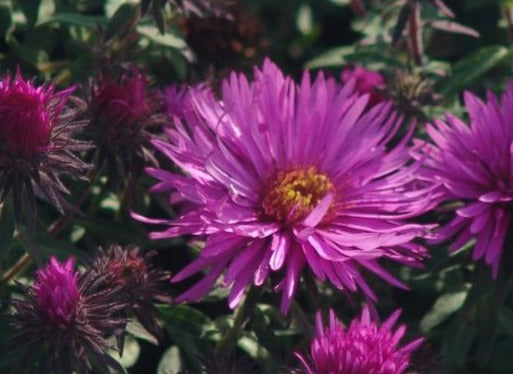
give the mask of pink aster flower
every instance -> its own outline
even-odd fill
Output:
[[[446,114],[446,121],[437,120],[425,128],[434,144],[429,144],[423,141],[417,141],[417,158],[427,153],[428,157],[422,172],[424,179],[440,181],[441,202],[460,201],[461,205],[454,209],[457,216],[438,233],[440,240],[456,237],[451,246],[452,251],[458,250],[473,238],[476,238],[473,254],[473,260],[484,259],[486,263],[492,267],[494,278],[498,272],[506,234],[511,223],[511,203],[513,199],[513,127],[510,123],[513,119],[513,82],[511,82],[500,103],[494,94],[488,93],[488,102],[484,102],[470,92],[466,92],[464,96],[466,106],[470,119],[470,126],[451,114]]]
[[[262,70],[256,69],[254,83],[234,73],[222,84],[222,100],[218,101],[209,93],[193,93],[194,114],[186,115],[187,127],[178,121],[175,129],[168,130],[169,141],[155,140],[154,146],[180,166],[186,175],[148,167],[148,173],[160,180],[153,191],[177,191],[195,206],[176,220],[149,219],[135,214],[135,218],[150,223],[170,225],[166,231],[151,233],[151,238],[160,239],[186,234],[206,236],[206,243],[197,259],[173,277],[175,283],[203,270],[209,271],[202,280],[175,300],[180,301],[197,300],[204,296],[223,273],[223,285],[232,287],[227,301],[232,309],[240,302],[247,287],[252,284],[260,286],[276,271],[284,277],[276,287],[282,294],[282,311],[286,312],[296,291],[302,270],[306,265],[321,281],[328,280],[338,288],[354,292],[360,289],[373,301],[376,297],[359,271],[362,266],[398,287],[406,287],[381,267],[377,260],[386,258],[410,266],[419,266],[426,250],[411,241],[425,232],[425,226],[407,223],[404,219],[423,213],[428,206],[425,199],[427,191],[410,190],[418,165],[411,163],[406,138],[391,149],[387,145],[400,124],[400,118],[392,112],[390,103],[380,104],[364,113],[369,97],[354,95],[354,79],[342,88],[320,74],[313,83],[306,72],[299,87],[267,59]]]
[[[337,319],[334,313],[331,309],[329,326],[324,327],[319,312],[316,317],[316,335],[311,344],[310,351],[312,367],[302,355],[296,354],[308,374],[403,374],[410,363],[410,354],[422,344],[423,338],[419,338],[401,347],[399,344],[407,329],[403,324],[394,330],[394,326],[401,313],[400,309],[393,313],[385,322],[380,325],[372,321],[370,317],[369,309],[365,307],[362,312],[361,318],[353,320],[347,329]]]
[[[383,76],[378,72],[358,66],[354,67],[348,66],[343,71],[341,75],[342,82],[347,82],[351,79],[356,79],[355,88],[360,95],[366,94],[370,94],[369,105],[374,105],[385,100],[384,96],[377,90],[383,87],[385,83]]]
[[[71,257],[64,263],[59,263],[55,257],[51,257],[49,265],[37,271],[37,276],[34,288],[41,313],[47,317],[49,322],[57,325],[69,323],[74,317],[76,307],[80,297],[78,292],[77,281],[78,273],[74,269],[74,261]]]
[[[14,77],[8,75],[0,80],[0,200],[5,199],[12,192],[18,219],[22,212],[34,222],[35,198],[34,189],[38,190],[60,211],[70,207],[61,194],[69,193],[59,178],[63,173],[81,179],[88,166],[77,157],[76,153],[89,148],[88,144],[72,137],[84,127],[84,122],[75,120],[76,110],[66,105],[74,87],[58,92],[53,85],[36,86],[32,81],[24,79],[19,71]]]

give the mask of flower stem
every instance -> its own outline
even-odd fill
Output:
[[[25,270],[31,263],[33,259],[31,255],[27,252],[20,257],[16,263],[3,274],[1,281],[3,284],[7,284],[9,282],[18,274]]]
[[[252,286],[248,292],[243,304],[239,306],[235,314],[233,325],[225,334],[220,341],[217,347],[216,352],[218,355],[229,356],[237,342],[242,331],[252,315],[253,311],[263,292],[263,287],[256,287]]]

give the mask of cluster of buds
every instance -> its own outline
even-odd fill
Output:
[[[9,349],[21,348],[25,350],[25,355],[40,351],[42,359],[37,363],[37,372],[75,373],[89,373],[96,367],[105,371],[111,369],[120,373],[124,372],[119,363],[106,352],[110,348],[116,348],[110,341],[116,337],[118,341],[118,349],[121,353],[123,340],[128,322],[135,318],[154,335],[161,337],[160,328],[156,320],[155,301],[170,302],[169,297],[161,290],[162,282],[168,278],[168,273],[153,268],[149,262],[151,254],[143,256],[136,247],[125,250],[118,246],[112,246],[106,251],[100,250],[96,260],[92,265],[86,267],[83,273],[77,271],[72,257],[63,263],[52,257],[47,265],[38,270],[35,282],[31,288],[23,286],[25,297],[12,302],[14,312],[11,317],[11,324],[17,332],[10,342]]]

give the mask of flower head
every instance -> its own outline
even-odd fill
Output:
[[[310,351],[312,367],[302,355],[296,354],[304,366],[308,374],[403,374],[410,363],[410,354],[421,345],[423,339],[419,338],[402,347],[398,346],[406,331],[404,324],[394,330],[394,326],[400,315],[400,309],[393,313],[385,322],[380,325],[372,321],[370,317],[369,309],[365,306],[360,319],[354,319],[347,329],[336,319],[335,315],[331,309],[329,326],[323,326],[320,313],[317,314],[316,325],[316,336],[312,341]]]
[[[101,287],[102,283],[100,278],[90,272],[80,274],[74,270],[74,261],[70,259],[63,263],[51,257],[49,264],[38,270],[35,283],[31,289],[25,289],[25,298],[13,300],[14,313],[11,317],[11,324],[17,331],[9,343],[8,349],[19,348],[37,358],[36,352],[42,354],[42,359],[37,363],[39,372],[66,373],[91,373],[93,361],[107,372],[110,367],[118,372],[123,372],[121,366],[105,352],[111,346],[107,340],[110,336],[119,335],[126,325],[126,320],[119,312],[127,306],[116,296],[120,291],[119,287],[106,289]]]
[[[93,93],[93,104],[99,120],[102,121],[102,125],[107,129],[114,131],[121,126],[131,126],[149,112],[150,108],[147,98],[147,82],[145,74],[133,67],[127,72],[123,73],[117,81],[109,75],[104,75],[100,76]]]
[[[378,72],[366,69],[360,66],[354,66],[356,67],[347,66],[343,71],[341,75],[342,81],[345,83],[352,79],[356,80],[355,85],[356,91],[361,95],[366,94],[370,94],[369,105],[374,105],[385,100],[384,96],[378,91],[381,88],[385,85],[385,81],[382,75]]]
[[[154,140],[154,145],[184,170],[184,175],[150,167],[147,172],[160,180],[153,191],[176,190],[194,206],[176,220],[154,220],[135,215],[139,220],[171,226],[167,230],[150,234],[155,239],[187,234],[208,236],[198,259],[174,276],[173,281],[179,281],[205,269],[209,273],[198,284],[180,296],[177,301],[196,300],[204,296],[224,271],[223,284],[232,288],[228,298],[230,307],[236,307],[250,283],[260,287],[274,271],[283,274],[283,280],[275,287],[282,292],[282,312],[286,311],[296,291],[301,273],[305,265],[321,280],[328,280],[338,288],[354,292],[361,288],[369,299],[376,298],[359,270],[363,266],[396,286],[405,287],[381,267],[377,260],[387,258],[411,266],[418,266],[426,251],[411,240],[425,232],[425,226],[405,223],[405,219],[423,212],[428,207],[425,201],[427,191],[411,190],[417,165],[411,163],[405,139],[393,148],[388,148],[387,143],[394,135],[400,120],[391,110],[391,103],[382,103],[364,113],[369,97],[353,95],[354,80],[342,88],[320,74],[314,83],[306,73],[299,87],[267,60],[262,70],[255,70],[255,82],[249,83],[244,76],[233,73],[223,84],[221,102],[206,92],[193,94],[194,114],[184,116],[188,127],[177,121],[175,129],[168,131],[169,141]]]
[[[470,119],[470,126],[451,114],[447,114],[445,122],[438,120],[426,127],[426,131],[434,144],[417,141],[417,157],[428,157],[422,170],[423,179],[439,181],[441,194],[440,202],[459,201],[460,205],[455,209],[456,217],[438,232],[440,240],[456,237],[450,248],[455,251],[461,248],[473,238],[477,238],[472,255],[474,260],[482,259],[492,267],[493,275],[497,276],[506,235],[512,221],[511,206],[513,199],[513,127],[511,123],[513,119],[513,82],[511,82],[500,103],[492,93],[488,93],[488,101],[484,102],[467,91],[464,96],[466,106]]]
[[[12,192],[18,219],[23,211],[27,217],[33,220],[35,215],[34,188],[43,194],[60,211],[70,207],[62,196],[67,190],[59,179],[60,174],[67,174],[80,179],[88,166],[77,157],[74,153],[89,148],[87,143],[72,138],[85,124],[75,120],[76,111],[65,105],[74,88],[58,92],[53,85],[36,86],[30,81],[24,79],[18,71],[15,77],[7,76],[0,80],[0,199],[5,199],[8,194]]]
[[[52,128],[52,120],[56,119],[51,117],[59,116],[60,108],[51,114],[47,109],[54,92],[53,87],[36,87],[29,81],[24,80],[18,72],[14,80],[8,75],[4,80],[0,81],[0,115],[1,121],[0,134],[0,138],[5,144],[9,151],[22,156],[29,157],[38,152],[44,150],[50,141],[50,137]]]
[[[47,319],[49,323],[53,323],[57,325],[70,323],[75,317],[76,309],[80,297],[77,284],[77,278],[79,274],[74,269],[74,260],[71,258],[62,264],[52,257],[48,266],[39,270],[38,269],[36,281],[33,288],[37,297],[39,307],[41,312]]]
[[[151,333],[157,337],[161,337],[161,330],[156,320],[157,311],[153,304],[157,301],[168,303],[172,301],[163,288],[164,282],[169,281],[170,275],[168,272],[152,267],[151,260],[155,253],[151,251],[145,255],[141,254],[139,249],[135,247],[131,247],[124,249],[117,245],[112,245],[106,250],[100,249],[97,257],[92,267],[94,272],[99,276],[103,277],[106,288],[118,287],[122,290],[118,294],[122,301],[127,304],[129,310],[133,312],[142,325]]]
[[[99,153],[99,163],[107,165],[109,171],[110,181],[130,180],[140,174],[144,164],[148,162],[157,163],[148,148],[148,140],[152,131],[156,131],[167,121],[161,112],[163,104],[157,95],[151,95],[148,91],[148,81],[145,73],[140,71],[134,66],[129,67],[121,67],[119,72],[109,71],[98,75],[92,83],[88,107],[90,120],[89,135],[96,145]]]

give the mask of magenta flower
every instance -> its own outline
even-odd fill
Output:
[[[34,357],[33,365],[37,365],[37,373],[92,373],[93,365],[108,373],[110,368],[121,374],[123,369],[118,362],[108,355],[108,349],[113,347],[109,340],[115,336],[122,336],[127,320],[123,313],[127,306],[121,296],[122,289],[116,286],[104,288],[103,277],[89,270],[82,275],[74,269],[74,260],[70,258],[62,263],[53,257],[47,265],[37,271],[35,283],[31,288],[25,287],[25,296],[21,299],[12,299],[13,311],[10,322],[16,332],[7,345],[8,350],[18,349]],[[26,360],[19,360],[20,369],[26,365]],[[15,368],[12,372],[18,372]]]
[[[397,310],[380,326],[371,320],[369,310],[366,306],[362,312],[361,318],[353,320],[347,330],[338,320],[331,309],[329,326],[324,327],[322,322],[320,313],[317,314],[316,323],[316,336],[312,341],[310,351],[312,367],[302,355],[296,353],[308,374],[403,374],[410,363],[410,354],[422,344],[423,338],[419,338],[402,347],[398,346],[406,331],[406,327],[402,324],[394,332],[393,328],[402,311]]]
[[[511,203],[513,199],[513,127],[511,123],[513,116],[513,82],[511,82],[500,103],[492,93],[488,93],[488,102],[486,103],[467,91],[464,96],[466,105],[470,118],[470,126],[451,114],[447,114],[445,123],[439,120],[425,128],[434,144],[429,144],[422,141],[417,142],[417,157],[428,155],[422,174],[428,180],[440,181],[441,202],[460,201],[461,205],[454,209],[457,216],[437,233],[440,241],[456,236],[450,248],[454,251],[458,250],[473,238],[476,238],[473,254],[473,260],[484,259],[486,263],[492,267],[493,277],[497,277],[506,234],[511,222]]]
[[[223,284],[232,288],[227,301],[233,309],[240,301],[250,283],[260,287],[273,272],[280,272],[284,279],[275,287],[282,292],[282,312],[287,310],[297,288],[300,275],[305,265],[322,281],[327,279],[338,288],[354,292],[360,289],[373,301],[376,297],[359,271],[362,266],[398,287],[406,287],[379,265],[378,259],[387,258],[409,266],[419,266],[426,250],[411,241],[425,232],[425,226],[406,223],[404,219],[423,213],[428,206],[425,199],[427,191],[410,190],[418,165],[411,164],[406,138],[390,150],[386,145],[396,132],[400,119],[391,110],[391,103],[381,104],[362,114],[370,97],[353,95],[354,79],[342,88],[320,74],[312,84],[307,72],[298,87],[274,65],[266,60],[262,70],[255,70],[255,82],[249,83],[244,76],[234,74],[222,84],[222,102],[207,93],[193,93],[194,114],[186,115],[187,128],[178,121],[175,129],[168,131],[169,142],[155,140],[153,145],[183,169],[186,176],[150,167],[147,172],[160,180],[153,191],[176,190],[195,206],[176,220],[155,220],[133,215],[142,221],[170,226],[166,231],[151,233],[151,238],[158,239],[188,234],[206,236],[206,243],[198,259],[174,276],[175,283],[205,269],[209,272],[200,282],[180,296],[177,301],[197,300],[204,296],[224,271]]]
[[[47,318],[49,322],[56,325],[69,323],[75,316],[76,307],[80,296],[78,291],[77,282],[78,273],[74,269],[74,261],[71,257],[64,263],[60,264],[55,257],[52,257],[49,264],[38,271],[36,281],[33,287],[37,297],[41,313]]]
[[[119,80],[114,79],[109,75],[101,75],[93,92],[93,103],[98,116],[101,120],[106,128],[115,128],[121,126],[130,126],[147,114],[150,110],[150,106],[147,98],[147,82],[145,74],[132,67],[130,71],[121,75]]]
[[[143,171],[144,165],[149,163],[157,165],[157,161],[150,150],[149,138],[153,134],[161,133],[161,126],[169,124],[169,120],[162,112],[164,104],[162,98],[158,95],[154,95],[149,91],[147,78],[145,73],[130,65],[108,70],[98,75],[91,84],[88,102],[81,103],[89,114],[90,123],[88,136],[96,146],[98,154],[96,158],[100,167],[106,166],[110,184],[134,184]]]
[[[39,151],[42,151],[49,144],[52,127],[52,123],[60,113],[61,105],[50,114],[47,109],[54,95],[54,89],[52,86],[46,87],[36,87],[29,81],[24,80],[18,72],[14,79],[8,76],[0,82],[0,139],[6,143],[8,149],[13,153],[28,157]]]
[[[76,111],[66,105],[74,87],[58,92],[53,85],[36,86],[30,81],[24,79],[18,71],[14,78],[7,76],[0,81],[0,200],[4,199],[12,192],[18,219],[22,211],[30,220],[35,221],[35,188],[40,192],[60,211],[70,207],[62,195],[68,192],[64,185],[59,179],[63,173],[76,178],[82,178],[88,166],[77,157],[76,153],[89,148],[87,143],[72,138],[85,125],[80,121],[75,120]]]
[[[343,70],[341,76],[342,82],[346,83],[351,79],[356,79],[355,88],[360,95],[366,94],[370,94],[369,105],[374,105],[385,100],[384,96],[378,91],[379,88],[383,88],[385,84],[383,76],[378,72],[366,69],[360,66],[353,67],[349,66]]]

